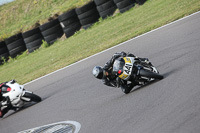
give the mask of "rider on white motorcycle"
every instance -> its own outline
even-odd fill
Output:
[[[127,89],[131,90],[133,87],[137,85],[137,83],[133,83],[133,82],[130,84],[126,83],[124,84],[120,84],[120,80],[122,80],[117,76],[112,73],[112,70],[113,64],[115,60],[116,59],[120,57],[134,57],[142,61],[146,62],[150,64],[149,60],[147,59],[149,58],[140,58],[130,53],[126,53],[122,51],[122,52],[118,53],[120,52],[114,54],[110,60],[104,65],[104,67],[99,66],[95,66],[93,69],[93,73],[94,77],[99,78],[97,79],[102,79],[103,83],[108,86],[115,87],[121,87],[121,88],[126,90]]]
[[[0,118],[2,118],[9,110],[13,109],[11,104],[10,101],[9,97],[5,97],[1,96],[4,95],[2,94],[10,90],[11,88],[5,84],[8,82],[4,82],[0,84]],[[3,104],[7,104],[7,107],[2,110],[1,109],[1,108]],[[16,81],[15,80],[11,80],[11,83],[15,83]]]
[[[16,82],[15,80],[10,80],[12,81],[5,82],[1,84],[0,85],[0,117],[3,117],[9,110],[13,110],[15,111],[24,107],[25,105],[33,103],[38,103],[42,100],[40,96],[37,95],[32,92],[25,89],[24,86],[17,83]]]

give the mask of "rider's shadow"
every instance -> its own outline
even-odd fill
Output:
[[[136,87],[136,88],[131,90],[130,93],[137,91],[146,87],[150,85],[160,81],[161,80],[156,80],[149,82],[144,85]],[[162,80],[163,80],[163,79],[162,78]]]
[[[25,105],[19,109],[15,110],[12,110],[12,109],[8,111],[2,119],[5,119],[17,113],[19,113],[19,112],[24,110],[28,108],[37,104],[39,103],[31,102],[33,103],[29,103]],[[11,111],[12,111],[12,112],[11,113]]]
[[[146,85],[139,86],[132,90],[131,91],[130,93],[134,92],[141,89],[146,87],[157,82],[162,81],[160,80],[155,80],[153,81],[152,81],[148,83],[144,84]],[[175,69],[161,75],[163,75],[165,77],[161,80],[163,80],[172,74],[177,72],[180,71],[180,67],[179,69]]]

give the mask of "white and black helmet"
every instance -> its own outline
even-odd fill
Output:
[[[96,66],[94,67],[92,72],[95,78],[102,79],[104,75],[104,71],[102,67],[100,66]]]

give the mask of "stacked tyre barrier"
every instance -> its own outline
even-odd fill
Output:
[[[144,4],[146,1],[147,0],[135,0],[137,4],[138,3],[140,5]]]
[[[39,48],[43,42],[44,39],[48,44],[53,44],[57,39],[61,37],[62,37],[64,33],[66,37],[67,38],[71,36],[76,32],[80,30],[81,28],[86,29],[99,20],[100,17],[104,19],[108,17],[108,16],[112,16],[116,10],[117,8],[122,13],[126,11],[135,6],[135,3],[142,4],[147,0],[94,0],[81,7],[68,11],[65,13],[61,14],[58,18],[39,26],[39,27],[10,37],[0,42],[0,64],[6,60],[7,60],[10,55],[13,58],[25,51],[27,48],[29,52],[30,53]],[[3,56],[3,61],[2,59]]]
[[[58,19],[54,19],[56,20],[53,20],[44,24],[39,27],[41,31],[41,33],[43,36],[45,41],[49,44],[53,44],[57,39],[62,37],[64,33],[60,24],[59,20]]]
[[[94,0],[94,1],[96,5],[96,7],[99,13],[100,17],[102,17],[104,19],[109,16],[112,16],[117,8],[116,5],[113,0]]]
[[[79,21],[78,17],[75,11],[75,9],[73,9],[69,11],[65,13],[64,13],[58,17],[59,21],[60,21],[60,25],[61,25],[66,37],[67,38],[73,35],[76,31],[80,30],[81,26],[80,22]]]
[[[90,27],[93,23],[97,22],[100,17],[95,4],[93,0],[92,2],[90,2],[87,4],[79,8],[76,8],[76,12],[80,21],[81,24],[84,29],[86,29]]]
[[[114,2],[119,10],[120,10],[120,13],[123,13],[128,10],[135,6],[134,1],[135,0],[114,0]]]
[[[3,59],[7,60],[9,56],[9,52],[6,45],[4,41],[1,41],[0,44],[0,65],[3,64],[4,60]]]
[[[18,55],[25,51],[26,50],[26,46],[25,45],[24,40],[21,33],[18,34],[13,36],[12,36],[5,40],[5,42],[7,46],[9,53],[12,58],[14,58]]]
[[[24,39],[25,45],[26,43],[26,48],[28,49],[29,53],[30,53],[39,48],[43,42],[42,43],[43,37],[39,28],[40,27],[33,29],[29,31],[22,33],[22,35]]]

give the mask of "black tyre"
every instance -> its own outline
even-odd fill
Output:
[[[4,62],[5,61],[1,59],[4,58],[6,62],[8,59],[9,55],[8,51],[7,53],[1,54],[0,55],[0,64],[1,66]]]
[[[65,13],[64,13],[58,17],[59,21],[62,22],[72,17],[77,16],[76,11],[75,13],[75,9],[73,9],[69,11]]]
[[[147,0],[135,0],[137,4],[138,3],[140,5],[144,4],[146,1]]]
[[[98,15],[97,9],[95,8],[92,9],[87,11],[79,15],[78,16],[79,20],[81,20],[89,17],[94,15]]]
[[[62,28],[68,28],[66,27],[71,26],[71,24],[79,22],[77,23],[80,23],[78,17],[73,17],[69,19],[61,22],[60,25],[61,23]]]
[[[120,10],[120,13],[123,13],[129,10],[133,7],[134,7],[134,5],[130,5],[126,7],[118,10]]]
[[[15,35],[14,35],[6,39],[5,38],[5,43],[8,44],[9,44],[16,41],[17,40],[21,38],[22,38],[22,34],[20,33]]]
[[[113,15],[116,9],[116,7],[111,7],[113,8],[110,8],[104,11],[99,13],[100,15],[103,19],[109,16]]]
[[[9,53],[12,58],[14,58],[18,55],[22,53],[26,50],[26,47],[22,46],[20,46],[11,50],[9,50]]]
[[[54,26],[59,24],[60,23],[58,19],[55,19],[55,20],[48,22],[42,25],[39,26],[41,27],[39,27],[41,31],[44,31],[52,27],[54,27]]]
[[[77,14],[78,15],[82,14],[94,8],[96,8],[96,6],[94,2],[92,2],[94,1],[90,2],[87,4],[79,8],[76,8],[75,10]]]
[[[16,35],[15,35],[5,40],[9,53],[12,58],[14,58],[18,55],[25,51],[26,49],[25,43],[24,42],[24,38],[23,40],[22,35],[21,33]]]
[[[98,12],[102,12],[109,9],[113,7],[116,7],[117,8],[114,2],[111,0],[112,1],[107,1],[107,2],[101,5],[97,6],[97,8]]]
[[[152,72],[147,70],[141,69],[139,73],[141,77],[142,76],[150,78],[161,79],[165,78],[163,76],[157,73]]]
[[[0,64],[4,63],[3,62],[2,58],[3,58],[7,61],[10,54],[9,53],[8,51],[7,53],[1,54],[0,55]]]
[[[38,39],[34,41],[26,44],[27,49],[32,49],[34,47],[38,47],[39,48],[41,46],[42,42],[43,39]],[[30,52],[30,51],[29,50],[29,52]]]
[[[122,92],[124,92],[126,94],[131,93],[129,92],[133,89],[131,88],[121,88]]]
[[[9,56],[9,52],[7,52],[5,53],[0,55],[0,59],[3,57],[7,59]]]
[[[28,49],[29,53],[33,52],[33,51],[41,46],[42,42],[43,38],[44,39],[39,28],[40,27],[33,29],[29,31],[22,33],[22,37],[23,36],[26,47]]]
[[[9,51],[8,50],[7,47],[3,47],[1,48],[0,49],[0,55],[5,53]]]
[[[120,2],[124,0],[113,0],[115,4],[119,3]]]
[[[8,52],[8,50],[4,41],[0,42],[0,55]]]
[[[96,6],[94,2],[94,1],[91,2],[81,7],[76,9],[76,12],[78,15],[79,20],[82,26],[83,26],[95,23],[96,22],[97,22],[100,17],[98,12],[96,8]]]
[[[81,26],[82,25],[78,22],[76,23],[75,23],[70,26],[68,26],[68,27],[63,29],[64,32],[67,38],[73,35],[76,31],[80,30]]]
[[[90,28],[93,24],[88,24],[81,27],[86,30],[86,29]]]
[[[53,44],[58,38],[62,37],[63,33],[64,35],[63,29],[62,31],[60,30],[55,33],[44,37],[45,41],[49,44]]]
[[[42,99],[40,99],[42,98],[37,95],[32,93],[28,93],[26,92],[23,97],[30,98],[32,100],[30,101],[37,102],[41,102]]]
[[[7,47],[9,51],[20,46],[21,46],[21,42],[24,42],[22,37],[21,39],[17,40],[16,41],[9,44],[7,44]]]
[[[124,0],[116,4],[119,9],[122,9],[131,5],[135,6],[134,5],[134,2],[131,0]]]
[[[130,93],[130,92],[133,88],[134,87],[133,84],[124,84],[122,85],[121,86],[121,90],[126,94]]]
[[[62,36],[64,33],[61,26],[59,21],[57,20],[59,19],[54,19],[56,20],[51,21],[48,23],[40,26],[40,29],[45,41],[49,44],[53,44],[58,38],[62,37]]]
[[[1,41],[0,44],[0,65],[3,64],[4,61],[1,59],[4,58],[7,62],[7,60],[9,56],[9,52],[6,45],[4,41]]]
[[[37,49],[41,47],[40,46],[36,46],[34,47],[33,47],[29,49],[28,48],[29,53],[33,52]]]
[[[97,22],[100,16],[95,14],[94,15],[84,19],[80,20],[81,25],[83,26]]]
[[[24,38],[25,45],[26,44],[27,44],[32,42],[38,39],[43,39],[43,37],[41,33],[39,34],[35,34],[27,38]]]
[[[55,25],[55,26],[48,29],[42,32],[42,35],[45,36],[46,36],[56,33],[57,31],[62,29],[60,23],[59,25]]]
[[[30,30],[23,33],[22,34],[23,38],[28,38],[32,36],[41,32],[39,28],[35,28],[35,29]]]
[[[94,0],[95,4],[98,6],[103,4],[107,2],[109,0]]]

